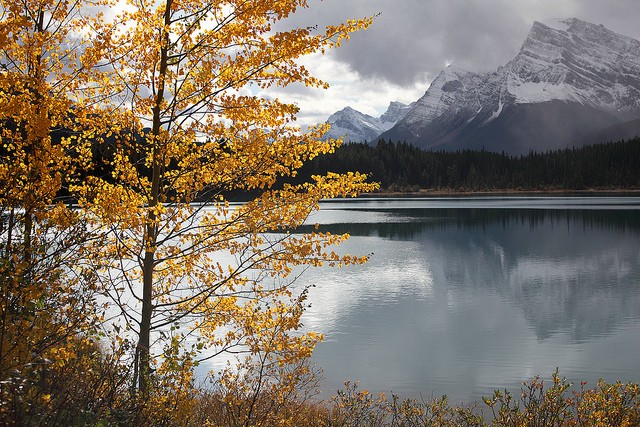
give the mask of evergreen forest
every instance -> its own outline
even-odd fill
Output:
[[[348,171],[356,171],[368,174],[370,179],[380,183],[382,191],[416,192],[421,189],[461,191],[486,191],[509,190],[537,191],[602,189],[640,189],[640,137],[632,139],[539,153],[534,152],[521,156],[512,156],[502,153],[469,150],[453,152],[437,151],[426,151],[405,142],[394,142],[381,140],[375,145],[349,142],[339,147],[335,154],[320,156],[307,163],[300,171],[297,180],[306,180],[312,175],[323,174],[327,171],[341,173]]]

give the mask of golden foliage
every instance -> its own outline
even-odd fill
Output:
[[[365,262],[365,257],[336,254],[331,247],[348,238],[324,233],[293,234],[323,198],[354,196],[376,187],[359,174],[330,175],[302,185],[281,184],[308,160],[333,151],[340,141],[322,139],[326,126],[313,127],[304,133],[295,124],[296,106],[262,95],[268,88],[298,84],[320,88],[328,86],[297,61],[303,56],[338,46],[353,32],[370,26],[370,17],[320,29],[312,27],[277,31],[276,24],[307,4],[306,0],[258,1],[177,0],[122,2],[107,0],[72,2],[64,0],[0,1],[1,24],[0,119],[2,126],[2,158],[0,162],[1,204],[7,220],[3,225],[3,301],[2,370],[50,355],[54,367],[74,358],[73,349],[58,345],[72,335],[93,333],[101,325],[116,345],[117,355],[134,340],[133,373],[143,398],[175,415],[177,409],[166,402],[188,401],[193,390],[190,376],[202,349],[217,354],[240,347],[250,356],[220,379],[231,392],[229,378],[265,387],[281,375],[282,395],[293,396],[296,383],[311,374],[304,365],[319,337],[310,332],[296,335],[302,310],[300,290],[291,286],[292,277],[307,266],[340,265]],[[248,203],[231,206],[226,196],[235,191],[255,195]],[[58,202],[60,195],[77,202],[77,210]],[[265,378],[253,375],[255,362],[269,373]],[[199,345],[190,350],[183,343],[195,337]],[[188,355],[192,362],[175,364],[180,355]],[[107,312],[110,322],[101,324]]]
[[[293,234],[323,198],[353,196],[376,187],[359,174],[330,175],[302,185],[283,184],[307,160],[333,151],[340,141],[322,139],[326,126],[316,126],[303,133],[294,123],[298,107],[260,95],[271,87],[298,84],[321,88],[327,86],[297,62],[302,56],[340,45],[353,32],[368,27],[372,19],[355,20],[318,30],[314,27],[276,31],[276,24],[307,4],[306,0],[258,1],[170,0],[147,2],[40,0],[0,1],[0,117],[2,141],[0,167],[2,323],[0,345],[2,393],[18,402],[13,384],[41,374],[74,379],[83,385],[94,382],[92,358],[112,357],[114,368],[131,357],[132,372],[121,371],[132,378],[138,422],[146,416],[160,424],[186,421],[197,394],[192,375],[199,358],[241,348],[245,356],[215,379],[227,406],[237,412],[249,401],[277,402],[280,408],[314,383],[314,371],[307,364],[319,335],[298,332],[306,289],[292,286],[293,279],[306,266],[341,265],[364,262],[366,258],[335,253],[332,247],[348,238],[324,233]],[[53,411],[60,399],[36,381],[30,399],[45,413]],[[274,419],[274,411],[253,403],[247,419]],[[108,353],[87,351],[94,337],[112,341]],[[248,204],[230,205],[227,195],[237,191],[255,196]],[[32,416],[3,406],[3,414]],[[70,366],[82,370],[72,375]]]
[[[316,232],[301,234],[296,231],[325,198],[354,196],[377,187],[357,173],[313,177],[313,182],[297,185],[286,183],[307,160],[334,151],[341,141],[321,139],[327,126],[312,127],[304,133],[295,124],[297,106],[261,95],[270,88],[298,84],[319,88],[328,86],[297,62],[302,56],[339,46],[354,32],[370,26],[370,17],[320,29],[312,27],[277,30],[277,23],[308,4],[306,0],[177,0],[117,2],[113,0],[0,0],[0,422],[7,425],[315,425],[486,425],[473,409],[449,407],[445,398],[427,402],[387,400],[350,385],[337,396],[331,409],[310,402],[318,376],[309,359],[321,335],[301,329],[308,285],[296,286],[295,281],[305,268],[363,263],[367,257],[336,253],[334,248],[349,236]],[[493,410],[494,425],[638,425],[639,386],[599,383],[597,388],[565,395],[570,386],[555,374],[548,390],[538,378],[524,385],[521,401],[499,391],[484,402]],[[216,356],[233,351],[239,356],[223,370],[212,373],[210,388],[196,386],[193,371],[204,358]],[[244,204],[232,204],[227,197],[237,191],[253,197]],[[101,349],[100,340],[109,341],[109,350]]]
[[[0,329],[0,380],[10,384],[24,379],[32,369],[52,354],[59,355],[60,362],[69,356],[67,342],[78,333],[92,334],[101,319],[101,309],[93,298],[96,290],[95,276],[84,265],[79,248],[97,239],[84,228],[80,212],[74,212],[58,201],[58,197],[92,158],[85,158],[90,141],[73,133],[72,99],[93,74],[78,63],[83,40],[78,31],[81,26],[78,3],[61,0],[27,0],[18,2],[2,0],[0,4],[0,155],[0,286],[2,291]]]
[[[92,22],[101,42],[89,51],[91,60],[109,69],[91,84],[90,97],[102,99],[92,125],[111,123],[103,143],[109,147],[102,161],[110,174],[92,177],[71,189],[79,195],[79,206],[93,218],[92,228],[112,230],[109,243],[100,248],[98,270],[112,274],[108,292],[138,337],[136,362],[141,390],[148,392],[153,340],[162,337],[162,328],[187,323],[187,333],[213,338],[204,346],[215,352],[225,351],[232,343],[218,338],[217,328],[240,337],[232,345],[251,346],[260,329],[273,313],[264,306],[264,280],[274,281],[270,308],[279,307],[293,291],[285,280],[297,266],[340,265],[365,261],[363,257],[341,256],[328,249],[347,237],[316,233],[296,236],[289,232],[302,224],[323,198],[355,195],[376,187],[359,174],[318,176],[313,183],[273,188],[283,177],[294,176],[303,163],[319,154],[332,152],[340,141],[323,140],[324,125],[303,132],[293,124],[298,107],[256,94],[269,88],[297,83],[315,87],[327,86],[296,61],[303,56],[339,45],[350,33],[367,27],[372,19],[355,20],[319,31],[307,27],[276,32],[274,25],[307,4],[305,0],[251,1],[168,0],[160,2],[131,2],[110,20]],[[224,196],[233,191],[253,192],[255,199],[240,206],[231,207]],[[295,345],[284,335],[279,336],[280,346]]]

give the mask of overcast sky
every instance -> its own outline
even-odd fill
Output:
[[[323,25],[341,22],[347,19],[379,14],[371,29],[356,34],[340,48],[322,56],[309,57],[305,61],[314,74],[330,83],[332,87],[326,91],[315,90],[311,91],[296,87],[289,88],[277,95],[299,104],[301,124],[325,121],[330,114],[349,105],[367,114],[378,116],[384,112],[390,101],[412,102],[419,98],[442,69],[449,64],[471,71],[492,71],[516,55],[534,21],[572,17],[603,25],[613,31],[640,39],[640,0],[309,0],[310,8],[289,19],[287,25]]]

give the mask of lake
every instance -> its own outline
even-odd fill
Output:
[[[303,317],[306,328],[323,333],[326,339],[316,347],[313,359],[324,371],[321,398],[330,398],[346,379],[359,381],[361,387],[373,392],[391,392],[415,398],[447,395],[451,403],[478,402],[497,388],[519,391],[520,383],[538,374],[547,380],[556,368],[573,383],[585,380],[594,387],[598,379],[640,382],[640,197],[460,197],[452,198],[338,200],[322,203],[321,210],[309,220],[325,231],[351,233],[352,237],[340,250],[354,254],[371,254],[368,264],[338,269],[309,269],[303,276],[300,283],[317,285],[310,291],[310,307]]]

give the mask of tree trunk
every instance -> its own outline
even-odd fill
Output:
[[[150,368],[150,344],[151,322],[153,310],[152,297],[154,265],[155,259],[153,250],[146,250],[143,265],[143,296],[140,331],[139,340],[137,350],[138,364],[138,383],[140,392],[144,396],[148,395],[149,390]],[[155,231],[153,225],[147,225],[147,237],[155,236]]]
[[[168,55],[169,35],[168,28],[171,23],[170,15],[172,0],[167,0],[165,8],[164,18],[165,26],[160,55],[160,62],[158,72],[158,86],[153,111],[151,137],[152,145],[152,177],[150,197],[148,208],[147,223],[144,236],[145,254],[143,262],[143,282],[142,309],[139,340],[137,350],[139,366],[138,383],[140,392],[143,397],[148,396],[150,384],[150,345],[151,323],[153,312],[153,285],[155,262],[155,254],[158,228],[157,224],[158,216],[155,209],[159,202],[160,190],[160,178],[162,173],[160,152],[162,142],[160,137],[161,131],[161,106],[164,100],[165,82],[168,66]]]

